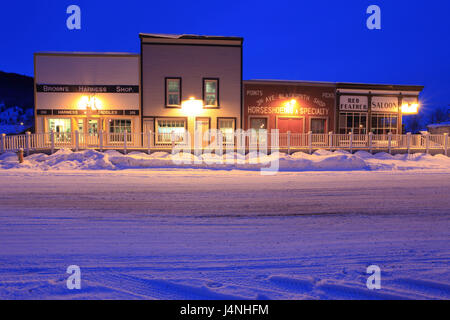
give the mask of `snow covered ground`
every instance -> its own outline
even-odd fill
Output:
[[[258,171],[238,170],[169,169],[87,170],[38,170],[29,163],[32,168],[0,169],[0,299],[121,299],[345,299],[450,299],[450,171],[439,160],[440,166],[433,169],[319,172],[282,172],[272,176],[262,176]],[[382,290],[373,291],[366,289],[366,267],[379,264],[382,272]],[[77,264],[81,268],[82,290],[66,289],[66,267]]]
[[[144,169],[165,168],[200,168],[230,170],[234,169],[258,171],[262,168],[271,167],[281,171],[351,171],[360,170],[367,171],[388,170],[395,171],[424,169],[429,170],[450,170],[450,157],[440,154],[434,156],[425,154],[399,154],[394,156],[386,153],[380,153],[373,155],[364,151],[359,151],[354,154],[344,151],[338,151],[332,152],[324,150],[320,150],[311,155],[301,152],[297,152],[291,155],[283,153],[276,153],[269,155],[259,155],[255,152],[245,155],[237,153],[220,156],[213,154],[203,154],[199,156],[183,153],[175,155],[164,152],[156,152],[149,155],[142,152],[134,152],[124,155],[116,151],[99,152],[92,150],[77,152],[62,149],[51,155],[40,153],[27,156],[24,163],[19,164],[15,153],[7,153],[0,155],[0,169],[59,170],[118,170],[138,168]]]

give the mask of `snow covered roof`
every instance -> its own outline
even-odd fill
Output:
[[[424,86],[410,85],[400,85],[378,84],[352,83],[333,82],[323,81],[316,81],[294,80],[265,79],[253,79],[249,80],[244,80],[244,83],[256,83],[279,84],[291,84],[312,85],[335,86],[339,89],[347,89],[386,90],[414,91],[419,92],[423,90]]]
[[[446,127],[450,127],[450,121],[445,121],[447,122],[443,122],[438,124],[431,124],[426,127],[430,128]]]
[[[243,80],[244,84],[248,83],[249,84],[282,84],[303,85],[318,85],[335,86],[336,84],[332,82],[320,81],[316,81],[296,80],[290,80],[270,79],[252,79],[248,80]]]
[[[206,35],[184,34],[170,34],[148,33],[141,33],[138,35],[142,38],[150,38],[171,39],[180,39],[213,40],[226,40],[243,41],[243,37],[225,36],[216,36]]]
[[[139,53],[119,52],[79,52],[73,51],[75,52],[60,51],[62,52],[54,51],[46,51],[42,52],[36,52],[35,55],[71,55],[86,56],[90,55],[107,56],[139,56]]]
[[[383,84],[373,84],[361,83],[341,82],[337,82],[336,84],[339,90],[340,89],[363,89],[386,90],[390,90],[413,91],[422,91],[425,87],[421,85],[405,85]]]

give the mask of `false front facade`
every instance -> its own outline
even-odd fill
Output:
[[[235,130],[241,128],[242,65],[242,47],[243,39],[234,37],[216,37],[202,36],[141,34],[141,47],[142,125],[144,132],[154,131],[154,145],[170,144],[175,133],[177,141],[184,139],[183,134],[188,131],[192,138],[196,130],[200,135],[203,145],[207,145],[212,138],[207,136],[210,129],[217,129],[223,132],[226,137]]]

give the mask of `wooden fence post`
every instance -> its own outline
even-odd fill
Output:
[[[287,133],[287,153],[289,156],[290,152],[291,138],[291,133],[289,130]]]
[[[26,154],[28,156],[30,155],[31,139],[31,132],[27,131],[26,134],[26,140],[25,144]]]
[[[447,157],[448,155],[449,139],[448,133],[444,133],[444,152]]]
[[[50,133],[51,150],[51,154],[53,154],[55,149],[55,133],[52,129]]]
[[[392,132],[389,132],[388,135],[388,153],[391,154],[392,154]]]
[[[79,131],[77,130],[75,130],[75,151],[78,152],[79,150]]]
[[[312,131],[309,131],[308,134],[308,142],[309,154],[312,154]]]
[[[1,134],[0,139],[0,151],[1,151],[0,153],[4,153],[6,150],[6,134],[2,133],[4,134]]]
[[[147,136],[148,148],[148,152],[149,156],[151,154],[152,140],[152,131],[150,131],[152,130],[148,131]]]
[[[125,130],[124,133],[124,155],[128,154],[127,153],[127,130]]]
[[[371,132],[370,131],[368,135],[369,143],[369,153],[372,153],[373,151],[373,133]]]
[[[425,136],[426,136],[426,154],[429,154],[429,147],[430,137],[430,133],[427,132]]]
[[[171,141],[172,153],[175,147],[175,134],[173,130],[171,133]]]
[[[333,131],[332,131],[328,133],[329,137],[329,148],[331,152],[333,148]]]
[[[350,139],[349,147],[350,149],[350,153],[353,153],[353,132],[351,132],[349,133]]]
[[[407,152],[408,156],[410,154],[411,144],[411,132],[408,132],[407,135]]]
[[[18,159],[19,163],[23,163],[24,161],[24,152],[23,148],[19,148],[17,155],[18,153]]]
[[[104,147],[103,146],[103,140],[104,142],[103,134],[103,130],[99,130],[99,147],[101,152],[103,152]]]

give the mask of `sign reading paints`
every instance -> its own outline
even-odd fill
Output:
[[[396,97],[380,97],[374,96],[373,98],[372,96],[371,110],[374,112],[398,112],[399,108],[398,102],[398,98]]]
[[[368,110],[368,97],[366,96],[341,96],[340,99],[340,110],[343,111],[358,111],[367,112]]]

